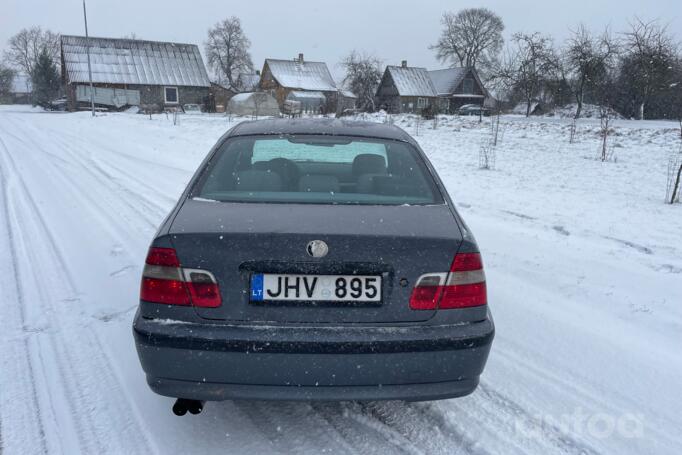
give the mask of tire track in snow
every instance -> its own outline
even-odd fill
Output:
[[[21,429],[30,440],[39,442],[40,452],[47,453],[47,444],[45,430],[43,424],[43,416],[38,399],[35,378],[35,373],[32,365],[34,357],[29,347],[29,340],[25,337],[19,342],[20,346],[14,354],[6,357],[5,362],[12,362],[17,376],[23,380],[1,381],[6,394],[9,387],[18,388],[18,398],[12,394],[12,399],[1,407],[5,409],[11,406],[12,421],[21,420],[23,424]],[[0,158],[0,189],[2,193],[0,198],[1,212],[5,221],[4,227],[8,245],[10,273],[2,273],[6,277],[11,277],[18,307],[14,316],[3,314],[3,324],[7,323],[7,316],[12,317],[11,323],[18,323],[23,331],[26,326],[26,316],[21,291],[21,277],[17,268],[18,257],[14,242],[14,234],[9,212],[8,177]],[[2,436],[2,413],[0,413],[0,453],[5,446],[5,440]],[[0,146],[2,154],[9,154],[9,149],[0,135]],[[3,365],[2,369],[6,374],[10,369],[10,365]],[[11,286],[7,282],[7,287],[3,286],[5,296]],[[12,347],[11,342],[4,346],[6,350]],[[18,410],[13,407],[18,404]]]
[[[61,188],[69,188],[73,198],[86,206],[102,208],[96,212],[98,216],[106,217],[106,222],[101,222],[101,228],[107,232],[119,245],[136,244],[142,240],[131,227],[135,227],[135,222],[140,220],[138,212],[134,210],[134,219],[128,216],[129,212],[133,209],[128,201],[121,198],[112,198],[110,194],[116,194],[115,190],[103,191],[101,177],[93,174],[91,169],[67,151],[61,150],[72,157],[73,161],[67,161],[45,150],[39,142],[35,141],[28,142],[17,137],[18,142],[26,147],[30,147],[48,158],[47,162],[55,172],[50,173],[50,177],[61,180]],[[85,171],[94,184],[90,185],[82,178],[76,179],[72,174],[74,165]],[[156,224],[144,219],[147,227],[156,229]],[[128,251],[124,251],[130,260],[132,258]],[[143,238],[142,242],[147,244],[147,239]],[[122,232],[126,237],[121,237]]]
[[[363,431],[361,438],[349,438],[343,428],[335,425],[318,412],[316,407],[309,403],[297,402],[292,403],[272,401],[255,402],[233,401],[234,405],[249,419],[256,428],[264,428],[263,436],[269,440],[274,447],[282,447],[283,453],[293,453],[308,452],[314,449],[322,452],[339,450],[343,453],[355,454],[386,453],[400,453],[399,447],[391,444],[387,446],[386,441],[381,437],[376,437]],[[375,450],[366,450],[372,446]]]
[[[145,454],[153,451],[147,438],[140,430],[140,422],[130,418],[130,406],[118,398],[124,396],[122,388],[111,372],[111,364],[101,349],[102,345],[90,327],[83,328],[70,323],[55,306],[50,290],[58,289],[66,295],[77,295],[77,290],[65,260],[49,227],[23,181],[11,156],[5,152],[5,160],[16,175],[21,192],[18,199],[23,199],[23,204],[10,205],[15,209],[16,223],[22,227],[14,241],[15,248],[23,253],[32,265],[28,274],[33,276],[32,284],[38,295],[37,303],[41,305],[44,311],[51,310],[59,327],[60,331],[48,331],[45,335],[50,341],[49,347],[65,393],[62,405],[70,409],[70,417],[74,426],[80,450],[89,453],[101,453],[108,450],[119,452],[140,451]],[[28,230],[33,237],[46,240],[48,262],[45,256],[38,257],[25,240]],[[97,421],[97,404],[107,401],[106,408],[110,413],[106,421]],[[57,283],[51,282],[50,273],[57,270],[63,273]],[[70,339],[65,338],[67,332],[76,335]],[[91,370],[97,371],[100,377],[93,377]],[[22,213],[19,207],[30,214]],[[123,434],[127,436],[123,439],[118,436]],[[48,289],[45,280],[51,285]],[[107,395],[102,398],[101,391]]]
[[[166,194],[159,192],[158,188],[153,187],[141,178],[134,176],[132,172],[127,171],[115,165],[109,159],[105,162],[96,158],[92,151],[92,144],[81,137],[62,131],[54,131],[53,139],[62,145],[64,150],[71,156],[77,158],[82,167],[88,170],[93,169],[97,172],[111,181],[117,183],[116,188],[121,190],[134,197],[136,200],[143,199],[145,204],[158,211],[164,216],[177,201],[177,199]],[[108,170],[104,167],[114,170],[128,182],[132,181],[144,189],[149,193],[134,193],[131,188],[119,184],[120,178],[116,177]],[[155,194],[165,201],[169,205],[164,205],[147,197],[151,193]],[[103,151],[111,155],[120,156],[120,154],[107,147],[100,147],[97,151]],[[185,173],[188,178],[191,174],[191,172],[187,171]],[[148,160],[139,159],[149,164]],[[65,140],[66,137],[70,138],[70,141]],[[133,160],[127,155],[125,155],[128,159]]]
[[[604,401],[602,397],[591,392],[586,388],[578,385],[587,384],[586,380],[577,381],[566,379],[563,375],[554,373],[550,370],[541,368],[532,362],[529,362],[525,356],[520,356],[516,354],[506,346],[502,345],[497,348],[498,358],[505,362],[512,364],[517,368],[522,366],[524,370],[531,373],[534,377],[543,382],[543,388],[554,388],[559,389],[564,393],[569,394],[573,397],[580,397],[580,402],[592,404],[599,403],[595,412],[606,413],[610,415],[620,415],[635,414],[640,405],[629,396],[620,394],[617,404]],[[652,425],[644,422],[646,434],[653,434],[658,440],[669,440],[671,445],[680,444],[682,440],[671,438],[670,434],[660,430],[656,425]],[[631,407],[627,408],[622,406],[623,403],[630,403]],[[619,392],[611,390],[612,395]]]
[[[424,454],[423,448],[417,446],[418,442],[412,441],[407,438],[398,430],[377,420],[358,409],[361,405],[357,403],[342,402],[344,403],[313,403],[312,406],[332,427],[337,428],[340,433],[357,448],[359,454],[369,454],[399,453],[411,455]]]
[[[472,440],[482,439],[488,445],[494,445],[493,437],[503,444],[507,453],[558,453],[580,455],[595,455],[600,453],[585,441],[563,430],[549,421],[544,420],[519,404],[511,398],[482,382],[475,393],[471,397],[453,402],[451,408],[444,410],[438,405],[439,411],[447,413],[446,417],[454,423],[462,421],[467,423],[467,430]]]
[[[487,454],[484,450],[476,448],[476,444],[461,431],[449,423],[443,415],[433,411],[427,403],[393,402],[377,402],[361,403],[360,412],[397,432],[414,445],[420,447],[428,454]]]
[[[113,177],[88,161],[82,154],[72,150],[74,144],[65,141],[56,133],[50,137],[52,142],[61,145],[60,152],[72,159],[65,162],[64,159],[46,150],[43,144],[28,134],[26,139],[15,136],[16,140],[24,145],[51,158],[54,165],[60,169],[64,177],[65,182],[74,188],[78,197],[88,197],[92,202],[93,207],[99,206],[102,202],[91,197],[93,189],[105,198],[112,194],[123,192],[131,197],[125,198],[116,198],[115,202],[124,205],[128,211],[135,214],[135,219],[129,219],[129,224],[122,224],[122,231],[127,232],[134,221],[144,220],[149,227],[155,230],[164,218],[166,208],[142,194],[135,193],[131,190],[116,182]],[[81,181],[68,177],[73,170],[72,165],[77,166],[93,179],[94,185],[77,189],[77,185],[83,186]],[[131,203],[130,199],[137,201],[143,200],[148,209],[143,210],[136,204]],[[108,194],[103,195],[100,187],[108,189]],[[150,210],[157,213],[158,217],[150,217]],[[120,216],[126,216],[117,209],[116,213]],[[84,147],[80,147],[83,152],[87,153]],[[18,129],[21,125],[15,125]],[[110,219],[115,218],[109,215]]]
[[[157,161],[153,161],[136,155],[132,155],[121,151],[118,147],[113,148],[109,146],[112,142],[97,143],[99,149],[128,161],[137,166],[141,164],[148,166],[150,165],[162,169],[178,173],[185,174],[191,173],[191,170]],[[83,144],[87,147],[92,145],[93,141],[84,139],[82,136],[68,132],[63,129],[54,129],[49,127],[45,129],[55,135],[60,135],[70,139],[72,144],[77,142]],[[215,138],[217,140],[219,136]],[[100,139],[101,137],[95,138]]]
[[[66,428],[68,437],[74,432],[78,446],[82,451],[103,451],[103,446],[93,446],[97,441],[91,428],[88,428],[91,438],[87,440],[85,434],[89,421],[85,421],[81,418],[80,407],[86,405],[85,399],[74,385],[77,381],[64,358],[63,340],[57,336],[53,330],[45,331],[45,336],[49,341],[49,346],[43,346],[38,352],[48,351],[51,355],[47,358],[53,362],[53,366],[59,374],[59,381],[64,392],[64,397],[57,392],[47,394],[58,400],[58,412],[54,417],[62,426],[70,421],[72,428]],[[33,227],[44,224],[43,220],[39,219],[41,213],[35,213],[36,207],[30,196],[18,170],[12,161],[11,155],[5,153],[5,162],[11,164],[10,169],[17,178],[24,204],[17,203],[7,206],[15,208],[14,215],[16,219],[17,229],[12,231],[17,233],[13,240],[15,250],[22,253],[22,257],[36,266],[43,264],[43,258],[37,257],[34,251],[28,248],[26,238],[27,232]],[[18,287],[21,302],[25,308],[27,299],[25,295],[26,289],[32,289],[31,302],[39,305],[43,313],[52,313],[52,319],[56,317],[37,267],[30,267],[27,274],[17,262],[17,268],[22,286]],[[56,270],[64,270],[67,282],[71,282],[72,278],[60,259],[60,254],[56,253]],[[46,239],[37,232],[30,232],[36,235],[32,238],[44,239],[50,248],[54,246],[54,239],[47,233]],[[32,212],[32,216],[27,219],[23,217],[19,207]],[[49,369],[45,368],[45,376],[50,377]],[[71,409],[67,414],[62,413],[64,409]],[[49,272],[45,275],[49,277]]]

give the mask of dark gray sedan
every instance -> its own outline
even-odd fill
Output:
[[[205,400],[248,399],[316,400],[429,400],[463,396],[475,390],[490,350],[495,328],[488,307],[482,260],[475,239],[455,209],[441,181],[416,142],[401,129],[388,125],[337,120],[269,120],[242,123],[228,131],[210,152],[152,242],[143,273],[140,304],[133,326],[138,353],[150,387],[159,394],[179,398],[173,411],[199,413]]]

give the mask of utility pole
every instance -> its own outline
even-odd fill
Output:
[[[95,116],[94,95],[94,91],[93,86],[91,65],[90,52],[90,47],[88,31],[87,18],[86,7],[85,0],[83,0],[83,9],[85,28],[86,42],[86,46],[88,69],[89,76],[90,96],[91,108],[93,117]]]

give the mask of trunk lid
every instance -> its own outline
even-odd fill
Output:
[[[203,269],[213,272],[219,284],[223,302],[220,308],[194,308],[202,318],[233,323],[243,322],[282,323],[386,323],[425,321],[432,317],[435,311],[414,311],[409,308],[409,297],[417,278],[426,272],[447,272],[461,242],[461,234],[452,214],[445,205],[416,206],[388,206],[232,203],[187,200],[172,223],[169,234],[183,267]],[[315,304],[296,302],[252,303],[250,292],[251,278],[254,273],[329,275],[376,275],[382,277],[382,303],[353,304]],[[313,240],[323,240],[330,248],[326,257],[314,258],[307,253],[307,244]]]

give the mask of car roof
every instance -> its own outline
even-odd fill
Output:
[[[345,119],[317,118],[319,119],[272,119],[249,121],[243,122],[236,126],[229,132],[228,136],[265,135],[331,135],[373,138],[404,141],[414,144],[415,142],[406,132],[396,126],[373,122],[349,120]]]

